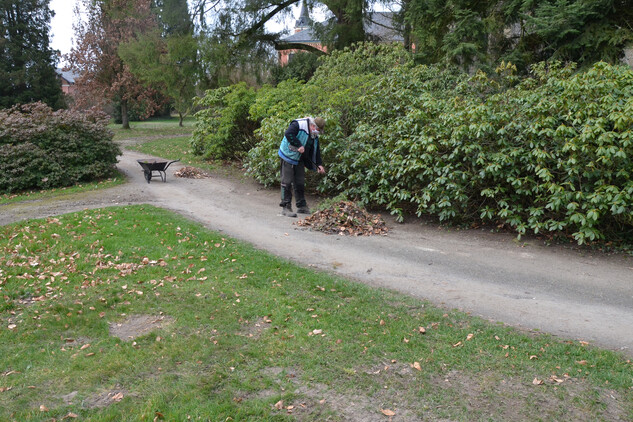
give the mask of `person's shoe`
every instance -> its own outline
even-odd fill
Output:
[[[282,215],[289,217],[297,217],[297,214],[292,211],[292,209],[291,205],[287,205],[282,208]]]
[[[297,213],[304,214],[311,214],[311,213],[310,209],[306,206],[302,206],[304,207],[298,207],[297,212]]]

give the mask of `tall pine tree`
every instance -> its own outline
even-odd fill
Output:
[[[64,98],[56,72],[56,55],[49,45],[50,21],[54,13],[49,9],[49,0],[0,0],[0,108],[7,108],[16,104],[20,104],[41,101],[56,109],[64,107]]]

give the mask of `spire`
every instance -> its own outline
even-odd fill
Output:
[[[302,30],[306,29],[310,26],[311,22],[308,11],[306,0],[303,0],[301,8],[300,15],[295,24],[295,32],[298,32]]]

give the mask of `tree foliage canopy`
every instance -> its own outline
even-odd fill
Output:
[[[0,108],[6,108],[16,104],[21,104],[42,101],[54,108],[58,109],[65,106],[61,86],[55,70],[56,61],[55,52],[49,47],[49,25],[53,13],[49,7],[49,0],[0,0]]]
[[[468,68],[474,64],[491,67],[502,60],[514,62],[521,70],[526,70],[530,64],[549,59],[578,62],[581,66],[590,65],[601,60],[614,63],[622,56],[623,49],[633,41],[633,8],[628,0],[484,0],[476,2],[461,0],[403,0],[401,18],[412,33],[419,61],[423,63],[453,63]]]
[[[76,82],[77,96],[77,105],[84,107],[101,104],[107,101],[118,101],[121,105],[121,112],[124,127],[129,127],[127,116],[128,103],[137,102],[144,102],[146,112],[150,114],[162,104],[156,102],[156,92],[139,81],[120,57],[118,49],[121,44],[134,40],[138,34],[146,33],[157,28],[157,21],[151,10],[151,0],[81,0],[84,18],[75,25],[77,44],[69,54],[70,68],[81,76]]]
[[[154,10],[160,27],[138,35],[134,39],[120,44],[117,52],[134,75],[143,82],[159,89],[170,99],[171,103],[180,116],[180,125],[192,107],[197,85],[201,77],[201,69],[198,58],[198,41],[193,32],[193,25],[188,12],[186,0],[161,0],[156,2]]]

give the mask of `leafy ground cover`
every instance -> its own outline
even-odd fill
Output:
[[[379,290],[300,267],[213,232],[162,209],[143,205],[92,210],[41,220],[33,220],[0,227],[0,420],[315,420],[630,420],[633,416],[633,365],[621,355],[576,342],[562,341],[543,334],[522,332],[385,290]]]

